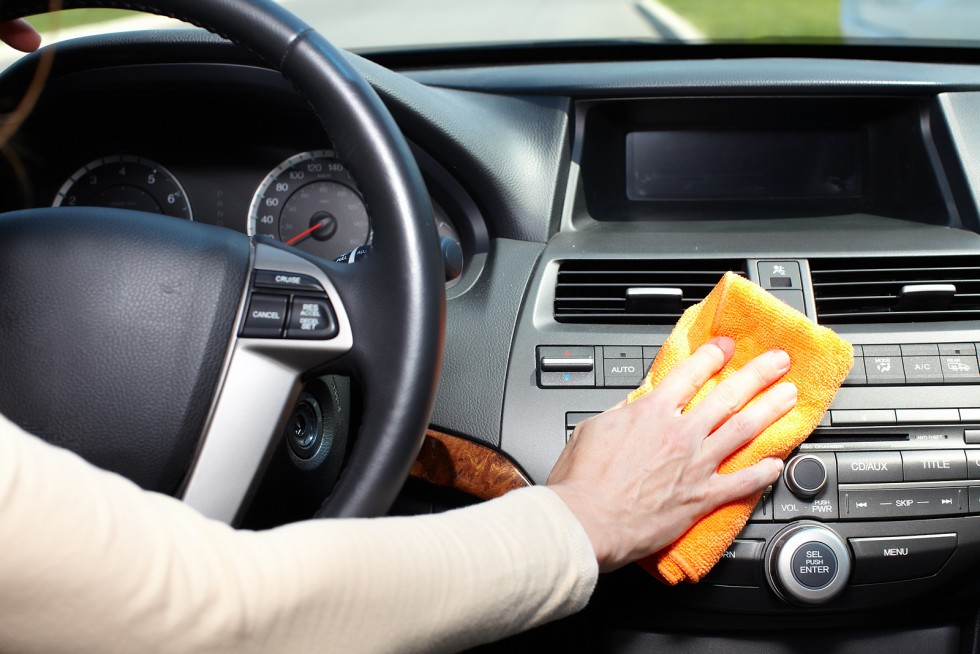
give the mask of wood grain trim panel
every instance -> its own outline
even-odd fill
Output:
[[[532,485],[531,481],[509,457],[496,450],[469,440],[429,429],[419,454],[410,474],[413,477],[440,487],[462,491],[483,500],[493,499],[513,490]]]

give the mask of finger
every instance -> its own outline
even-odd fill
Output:
[[[657,386],[655,393],[649,393],[636,401],[633,405],[641,405],[646,398],[656,398],[670,409],[679,413],[703,385],[729,361],[734,352],[734,342],[729,337],[715,337],[700,347],[689,357],[676,365]]]
[[[699,429],[706,433],[710,433],[734,415],[761,391],[769,386],[787,372],[790,367],[790,357],[782,350],[772,350],[755,358],[717,386],[695,407],[687,413],[691,419],[695,420]]]
[[[612,411],[620,409],[626,406],[628,401],[627,399],[624,399],[607,409],[607,411]]]
[[[41,43],[41,37],[37,31],[28,23],[22,19],[7,21],[0,22],[0,39],[12,47],[23,52],[32,52],[38,49]]]
[[[737,413],[722,425],[705,440],[702,447],[705,457],[715,468],[731,454],[749,442],[769,426],[787,413],[795,406],[798,395],[797,388],[793,383],[787,382],[775,386],[761,396],[757,402]]]
[[[710,483],[709,496],[714,504],[718,506],[741,499],[762,491],[771,484],[775,483],[783,469],[783,463],[780,459],[772,458],[766,458],[753,465],[728,474],[715,474]]]

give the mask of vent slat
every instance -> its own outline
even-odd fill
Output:
[[[732,270],[741,275],[745,276],[745,260],[572,260],[560,263],[555,292],[554,315],[557,322],[599,324],[674,324],[685,309],[703,300],[726,272]],[[679,300],[675,297],[627,298],[627,289],[656,288],[680,289],[683,295]]]
[[[857,286],[886,286],[903,285],[911,283],[918,284],[934,284],[938,283],[960,285],[966,286],[980,284],[980,279],[948,278],[914,278],[899,280],[853,280],[837,282],[827,282],[819,281],[814,275],[814,284],[819,284],[823,287],[827,288]],[[978,271],[978,278],[980,278],[980,271]]]
[[[809,262],[819,322],[826,324],[920,322],[975,320],[980,316],[980,256],[931,256],[912,258],[888,257],[866,259],[867,267],[858,267],[853,259],[811,259]],[[904,285],[953,284],[957,291],[954,297],[946,298],[933,296],[914,298],[901,292]]]
[[[813,270],[812,273],[815,278],[822,275],[831,274],[841,274],[856,275],[865,274],[882,275],[890,273],[911,274],[913,275],[921,273],[933,273],[936,269],[933,267],[922,267],[910,266],[908,267],[874,268],[844,268],[829,270]],[[946,271],[967,271],[980,273],[980,266],[950,266],[942,269]]]

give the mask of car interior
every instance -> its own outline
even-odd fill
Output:
[[[6,141],[0,150],[0,210],[14,217],[0,231],[0,296],[13,317],[2,325],[0,410],[25,428],[239,527],[259,529],[313,517],[422,514],[464,506],[546,479],[576,424],[621,401],[641,381],[683,310],[701,301],[727,270],[741,274],[853,344],[856,364],[817,429],[801,445],[717,566],[701,583],[667,587],[635,565],[604,575],[584,612],[480,649],[484,651],[711,652],[976,652],[980,622],[980,58],[970,47],[873,43],[517,44],[362,52],[268,45],[291,23],[286,11],[262,24],[222,5],[169,0],[145,3],[210,28],[106,34],[66,42],[20,59],[0,75]],[[163,295],[196,297],[188,308],[145,307],[135,285],[160,288]],[[120,361],[102,368],[100,342],[132,344]],[[76,271],[98,258],[115,262],[93,281],[75,281]],[[68,423],[106,438],[79,444],[58,429]],[[169,217],[145,242],[139,212]],[[29,3],[3,3],[0,19],[33,12]],[[174,270],[215,278],[205,294]],[[49,224],[47,231],[22,227],[30,218]],[[115,208],[104,225],[93,206]],[[68,257],[81,239],[91,252]],[[22,333],[44,344],[20,346]]]

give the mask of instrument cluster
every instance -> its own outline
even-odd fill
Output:
[[[193,198],[175,173],[167,166],[144,156],[111,154],[86,162],[63,182],[51,201],[52,206],[101,206],[161,214],[180,219],[196,220],[233,228],[251,235],[264,235],[326,259],[336,259],[371,243],[373,236],[372,221],[355,179],[329,148],[295,153],[266,172],[250,193],[246,211],[240,210],[246,205],[241,183],[220,189],[221,176],[210,176],[211,183],[190,171],[194,183],[187,185],[200,193],[200,198]],[[439,234],[445,246],[462,253],[460,233],[444,208],[433,198],[433,207]],[[461,265],[454,268],[456,277],[461,271]]]

